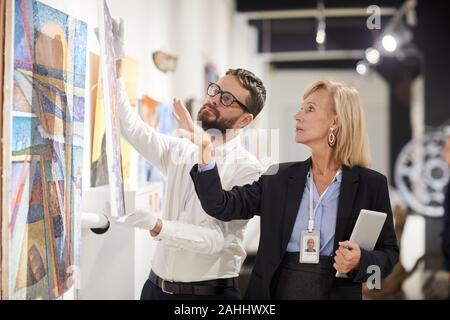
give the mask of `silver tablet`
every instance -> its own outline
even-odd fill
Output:
[[[387,216],[386,213],[364,209],[362,209],[359,215],[349,240],[354,242],[358,244],[360,248],[369,251],[373,250],[380,234]],[[335,277],[346,277],[346,275],[341,273],[337,272]]]
[[[359,215],[350,238],[349,240],[354,242],[358,244],[361,248],[369,251],[373,250],[376,243],[381,232],[383,226],[386,219],[387,215],[386,213],[364,209],[362,209]]]

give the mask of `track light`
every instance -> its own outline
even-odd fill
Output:
[[[380,54],[379,51],[373,48],[367,48],[365,52],[365,56],[367,60],[370,64],[376,64],[378,63],[380,58]]]
[[[357,73],[361,75],[365,75],[368,71],[368,67],[366,63],[363,61],[359,61],[357,64],[356,69]]]
[[[318,13],[317,18],[317,27],[316,40],[317,44],[322,45],[325,43],[326,37],[326,30],[325,32],[326,26],[324,12],[325,6],[324,8],[324,4],[322,0],[319,0],[317,4],[317,9]]]
[[[389,52],[392,52],[396,50],[397,46],[397,41],[395,37],[391,35],[388,34],[388,35],[383,36],[382,40],[382,44],[384,49]]]
[[[325,23],[322,19],[322,21],[319,21],[318,26],[316,37],[316,41],[318,44],[322,44],[325,42],[326,36],[325,27]]]

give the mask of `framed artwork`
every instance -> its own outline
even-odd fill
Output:
[[[152,56],[153,60],[154,63],[158,70],[162,71],[163,73],[174,72],[176,71],[178,57],[172,54],[170,54],[160,50],[153,52]]]
[[[205,91],[209,84],[209,83],[213,82],[213,83],[217,82],[219,78],[219,74],[217,68],[215,64],[209,61],[207,61],[204,66],[204,85]]]
[[[3,119],[7,119],[3,125],[4,147],[3,162],[4,166],[2,226],[2,299],[57,299],[73,287],[79,264],[81,185],[85,91],[87,24],[53,8],[34,0],[7,1],[7,18],[5,34],[5,94],[3,108]]]
[[[108,176],[110,192],[110,198],[111,216],[116,217],[125,215],[125,210],[123,184],[122,163],[120,143],[120,127],[118,114],[115,63],[113,44],[112,23],[112,19],[107,5],[105,0],[98,0],[99,24],[100,56],[100,63],[102,82],[103,101],[105,121],[105,137],[108,172]]]
[[[96,187],[108,184],[108,173],[106,149],[105,134],[105,125],[103,99],[100,68],[99,64],[100,60],[98,55],[90,52],[90,70],[91,74],[90,78],[91,98],[91,117],[92,121],[91,132],[92,141],[91,150],[91,187]],[[122,60],[122,66],[125,83],[125,88],[131,105],[134,109],[137,104],[137,96],[138,60],[127,57]],[[121,148],[122,164],[123,180],[126,181],[130,178],[130,170],[132,158],[132,149],[129,143],[125,139],[121,138]]]
[[[140,115],[143,121],[162,134],[173,135],[174,131],[177,127],[176,121],[173,115],[173,107],[168,104],[160,102],[146,95],[140,100],[139,111]],[[163,181],[165,187],[166,179],[151,163],[141,156],[139,158],[139,185],[146,185],[148,182]]]

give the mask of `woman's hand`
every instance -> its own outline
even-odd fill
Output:
[[[361,250],[358,244],[354,242],[350,241],[346,241],[342,242],[339,242],[339,247],[334,258],[335,262],[333,266],[336,270],[342,273],[347,273],[357,269],[359,269],[361,254]]]
[[[175,118],[180,125],[180,129],[178,129],[178,133],[183,136],[191,140],[195,144],[199,146],[199,165],[204,166],[213,162],[214,160],[214,149],[211,136],[207,133],[200,127],[194,123],[191,116],[189,112],[182,102],[178,99],[174,98],[173,101],[174,111],[173,113]]]

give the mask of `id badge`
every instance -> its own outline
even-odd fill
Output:
[[[320,249],[320,232],[316,230],[309,232],[308,230],[304,230],[301,232],[300,243],[300,254],[299,263],[319,263]]]

